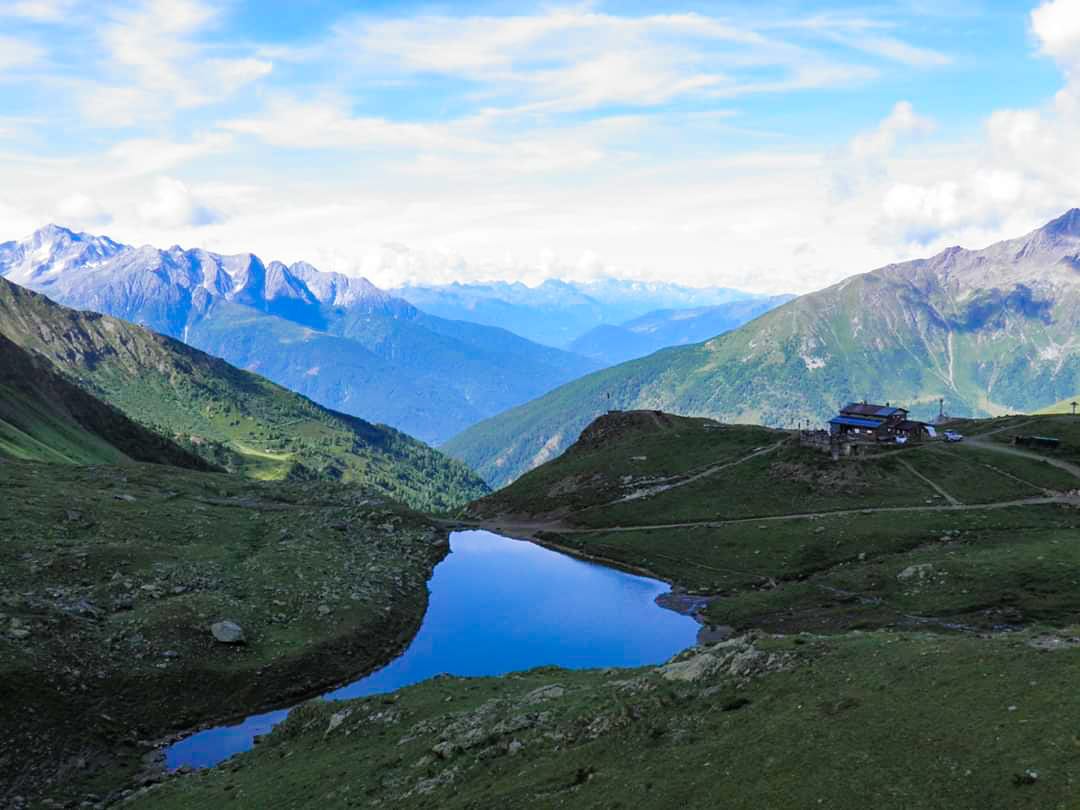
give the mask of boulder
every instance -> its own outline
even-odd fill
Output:
[[[246,642],[244,631],[238,624],[232,621],[227,620],[212,624],[210,630],[215,640],[224,644],[242,644]]]
[[[897,576],[897,579],[901,581],[916,579],[922,580],[933,573],[933,565],[929,563],[911,565],[902,570]]]

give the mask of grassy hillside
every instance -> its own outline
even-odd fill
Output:
[[[134,460],[204,470],[213,469],[206,461],[159,435],[133,422],[117,409],[98,400],[63,377],[49,361],[23,350],[0,334],[0,458],[79,464],[124,463]]]
[[[89,792],[103,799],[135,778],[161,736],[213,720],[220,721],[274,704],[290,703],[388,660],[416,631],[426,605],[426,580],[447,549],[446,536],[421,517],[360,487],[328,483],[256,482],[232,475],[190,472],[160,465],[77,466],[0,461],[0,654],[0,804],[10,807],[15,796],[52,795],[81,802]],[[226,619],[243,627],[245,645],[215,643],[209,626]]]
[[[40,353],[91,393],[113,405],[137,422],[173,439],[212,462],[257,479],[324,479],[362,484],[417,508],[446,509],[483,493],[486,487],[464,466],[398,431],[328,410],[257,375],[240,370],[181,343],[118,319],[66,309],[36,294],[0,279],[0,333],[24,348]]]
[[[637,670],[569,671],[547,668],[503,678],[442,678],[402,690],[390,706],[381,698],[330,704],[313,702],[300,709],[252,751],[221,767],[150,789],[134,807],[168,810],[226,805],[239,808],[337,808],[377,806],[400,808],[686,808],[695,810],[824,807],[833,810],[861,810],[869,804],[890,810],[1068,808],[1077,801],[1075,717],[1080,707],[1074,680],[1080,657],[1075,628],[1068,634],[1021,634],[990,639],[961,638],[919,633],[882,633],[835,637],[753,637],[687,653],[667,666]]]

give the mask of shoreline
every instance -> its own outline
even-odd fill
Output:
[[[443,542],[438,544],[438,558],[433,560],[420,600],[421,609],[415,615],[415,619],[400,631],[385,656],[380,656],[379,660],[347,675],[293,695],[264,701],[239,713],[222,718],[210,718],[193,727],[169,734],[154,741],[154,749],[145,756],[146,767],[132,779],[133,784],[142,786],[191,772],[216,768],[229,759],[232,755],[204,768],[194,768],[184,765],[170,770],[166,765],[166,751],[174,745],[208,730],[236,725],[253,716],[293,708],[368,676],[388,665],[405,653],[418,634],[428,610],[430,595],[428,587],[437,566],[451,554],[450,531],[444,530]],[[309,657],[315,658],[320,651],[316,649]],[[336,642],[327,642],[331,647]]]

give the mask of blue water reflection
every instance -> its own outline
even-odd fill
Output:
[[[323,696],[327,699],[338,700],[392,691],[442,673],[467,676],[493,675],[545,665],[579,668],[656,664],[694,643],[698,627],[694,620],[657,606],[654,599],[668,589],[664,583],[571,558],[526,542],[510,540],[485,531],[455,532],[451,537],[452,554],[438,565],[431,580],[429,606],[420,631],[405,653],[382,669]],[[209,729],[171,746],[166,752],[167,767],[206,767],[252,746],[254,736],[265,733],[288,714],[286,709],[247,718],[239,725]]]

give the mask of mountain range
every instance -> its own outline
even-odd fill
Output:
[[[124,458],[207,468],[213,466],[260,479],[341,480],[420,509],[448,509],[486,492],[484,484],[462,464],[395,430],[323,408],[306,398],[173,339],[116,318],[65,308],[38,294],[0,278],[0,343],[4,372],[0,376],[0,456],[79,463],[120,461]]]
[[[261,374],[328,407],[390,425],[430,442],[438,442],[475,423],[600,367],[598,362],[529,341],[504,329],[431,316],[363,279],[321,272],[307,263],[264,262],[253,254],[221,255],[198,249],[137,247],[51,225],[23,240],[0,244],[0,277],[45,294],[63,305],[99,312],[135,322]]]
[[[663,348],[700,342],[740,326],[772,309],[794,299],[791,294],[770,297],[743,299],[720,305],[687,309],[666,309],[653,311],[619,325],[603,325],[595,327],[572,342],[568,348],[574,352],[609,366],[648,355]]]
[[[605,278],[590,282],[579,282],[551,279],[532,287],[520,282],[455,283],[443,285],[412,285],[395,288],[392,292],[427,312],[445,318],[505,327],[537,343],[569,349],[574,341],[597,327],[621,324],[660,309],[689,309],[720,305],[765,297],[734,289],[719,287],[695,288],[667,282],[644,282]]]
[[[917,418],[935,416],[943,399],[945,411],[955,416],[1030,412],[1075,395],[1080,386],[1080,210],[1076,208],[1027,235],[976,251],[953,246],[930,258],[888,265],[794,300],[733,331],[696,345],[674,348],[594,373],[473,427],[444,445],[445,450],[477,470],[492,486],[501,486],[566,449],[591,420],[608,409],[662,409],[678,413],[773,426],[820,425],[845,401],[860,399],[904,403]]]

